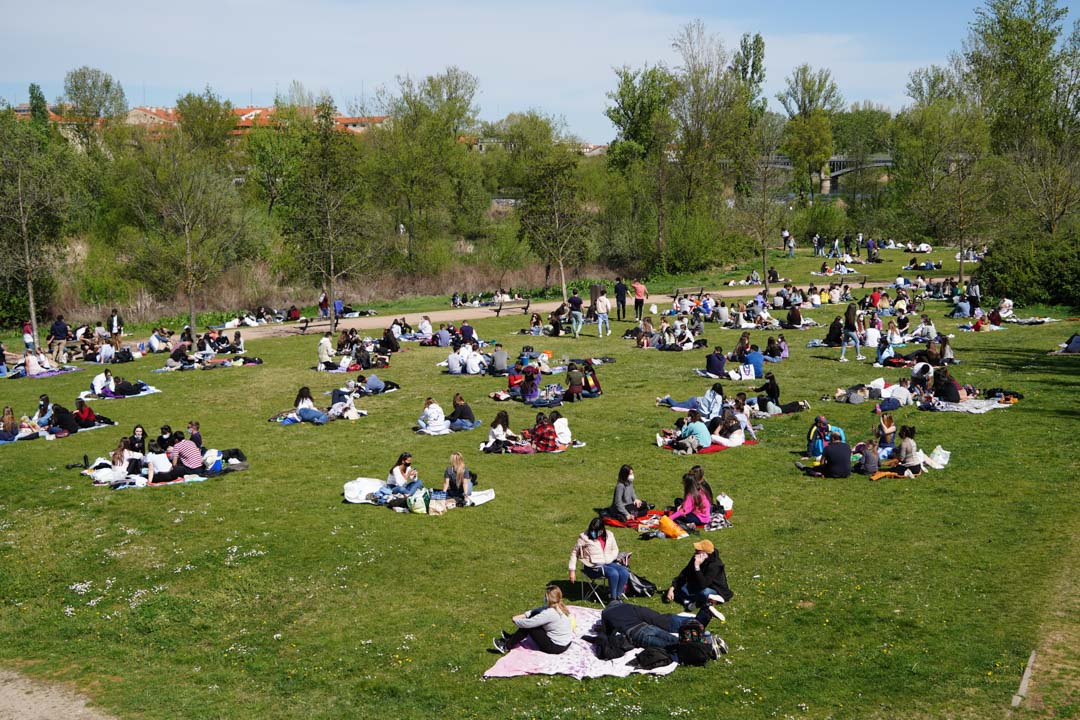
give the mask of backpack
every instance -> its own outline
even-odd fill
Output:
[[[690,620],[683,624],[679,629],[679,645],[700,645],[708,647],[710,644],[705,634],[705,628],[698,620]]]

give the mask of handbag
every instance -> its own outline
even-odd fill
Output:
[[[660,518],[658,528],[666,536],[670,538],[677,539],[684,537],[688,534],[685,530],[677,525],[670,517],[665,515]]]

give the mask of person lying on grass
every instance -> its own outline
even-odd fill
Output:
[[[329,415],[316,407],[309,387],[305,386],[300,388],[294,402],[294,409],[295,413],[301,422],[308,422],[318,425],[322,425],[329,421]]]
[[[682,411],[697,410],[703,420],[709,420],[720,415],[724,405],[724,399],[722,383],[717,382],[702,396],[695,396],[683,401],[676,401],[669,395],[656,398],[656,406],[669,408]]]
[[[756,406],[758,412],[769,416],[798,413],[810,409],[810,404],[804,400],[790,402],[785,404],[781,404],[779,386],[773,373],[768,371],[765,375],[765,382],[761,387],[753,388],[754,392],[765,393],[757,397],[748,398],[747,402]]]
[[[492,639],[494,647],[500,654],[505,654],[529,637],[540,651],[549,654],[561,654],[569,648],[574,638],[575,620],[564,603],[561,589],[556,585],[548,585],[545,589],[545,606],[512,617],[516,630],[509,634],[504,631],[500,637]]]

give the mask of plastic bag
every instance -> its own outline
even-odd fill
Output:
[[[420,514],[427,514],[430,501],[430,491],[425,490],[418,490],[407,499],[407,506],[410,512]]]
[[[677,539],[687,536],[687,532],[676,524],[671,518],[667,516],[660,517],[658,529],[670,538]]]
[[[947,466],[951,457],[951,452],[943,449],[940,445],[935,447],[930,456],[932,460],[942,466]]]

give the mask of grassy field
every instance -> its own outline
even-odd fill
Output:
[[[441,376],[438,349],[410,346],[380,376],[400,382],[402,391],[359,403],[371,415],[356,422],[281,427],[265,419],[290,405],[299,385],[327,391],[345,378],[313,372],[315,337],[251,341],[248,352],[266,359],[263,367],[154,375],[160,356],[117,369],[161,387],[162,395],[94,404],[121,426],[55,441],[0,446],[0,663],[40,678],[71,681],[120,718],[290,718],[403,717],[595,718],[705,716],[742,717],[1001,717],[1018,685],[1027,657],[1051,635],[1078,638],[1072,593],[1080,566],[1077,545],[1077,359],[1045,355],[1077,329],[1074,322],[955,337],[959,380],[981,386],[1004,386],[1025,393],[1020,405],[980,416],[900,410],[897,422],[917,425],[920,447],[952,450],[950,467],[912,480],[810,480],[794,470],[812,414],[823,412],[855,441],[868,435],[876,418],[867,407],[818,402],[838,386],[900,375],[859,363],[838,364],[838,351],[803,347],[825,331],[787,332],[794,357],[774,368],[785,400],[808,398],[812,413],[766,420],[760,445],[697,458],[675,457],[654,447],[652,434],[678,416],[653,406],[654,396],[701,394],[709,382],[692,374],[703,354],[639,351],[617,338],[552,339],[509,337],[523,322],[517,317],[475,323],[481,335],[573,356],[614,355],[618,363],[600,368],[603,397],[561,409],[587,447],[552,456],[484,456],[476,450],[486,430],[443,437],[417,437],[408,431],[429,393],[447,406],[454,391],[461,391],[485,423],[505,407],[517,429],[531,424],[531,411],[485,398],[503,380]],[[569,549],[597,506],[607,505],[621,463],[634,464],[639,495],[661,506],[678,494],[681,473],[700,461],[713,487],[735,499],[734,527],[714,534],[735,594],[720,631],[733,652],[707,669],[683,669],[670,676],[576,682],[565,678],[479,679],[494,660],[489,641],[514,613],[536,605],[546,581],[565,578]],[[199,484],[115,492],[93,486],[64,464],[104,453],[134,424],[181,426],[198,419],[209,447],[245,449],[252,469]],[[412,452],[422,480],[438,483],[449,453],[458,449],[498,497],[492,504],[435,518],[342,504],[341,484],[359,475],[381,477],[404,449]],[[634,551],[634,571],[666,585],[691,553],[686,541],[639,541],[631,531],[618,531],[620,548]],[[29,415],[40,392],[67,403],[93,376],[89,371],[45,380],[2,381],[2,403]],[[1076,677],[1065,674],[1040,697],[1040,715],[1076,717]],[[738,335],[709,327],[708,340],[730,347]],[[812,313],[826,322],[833,308]]]

